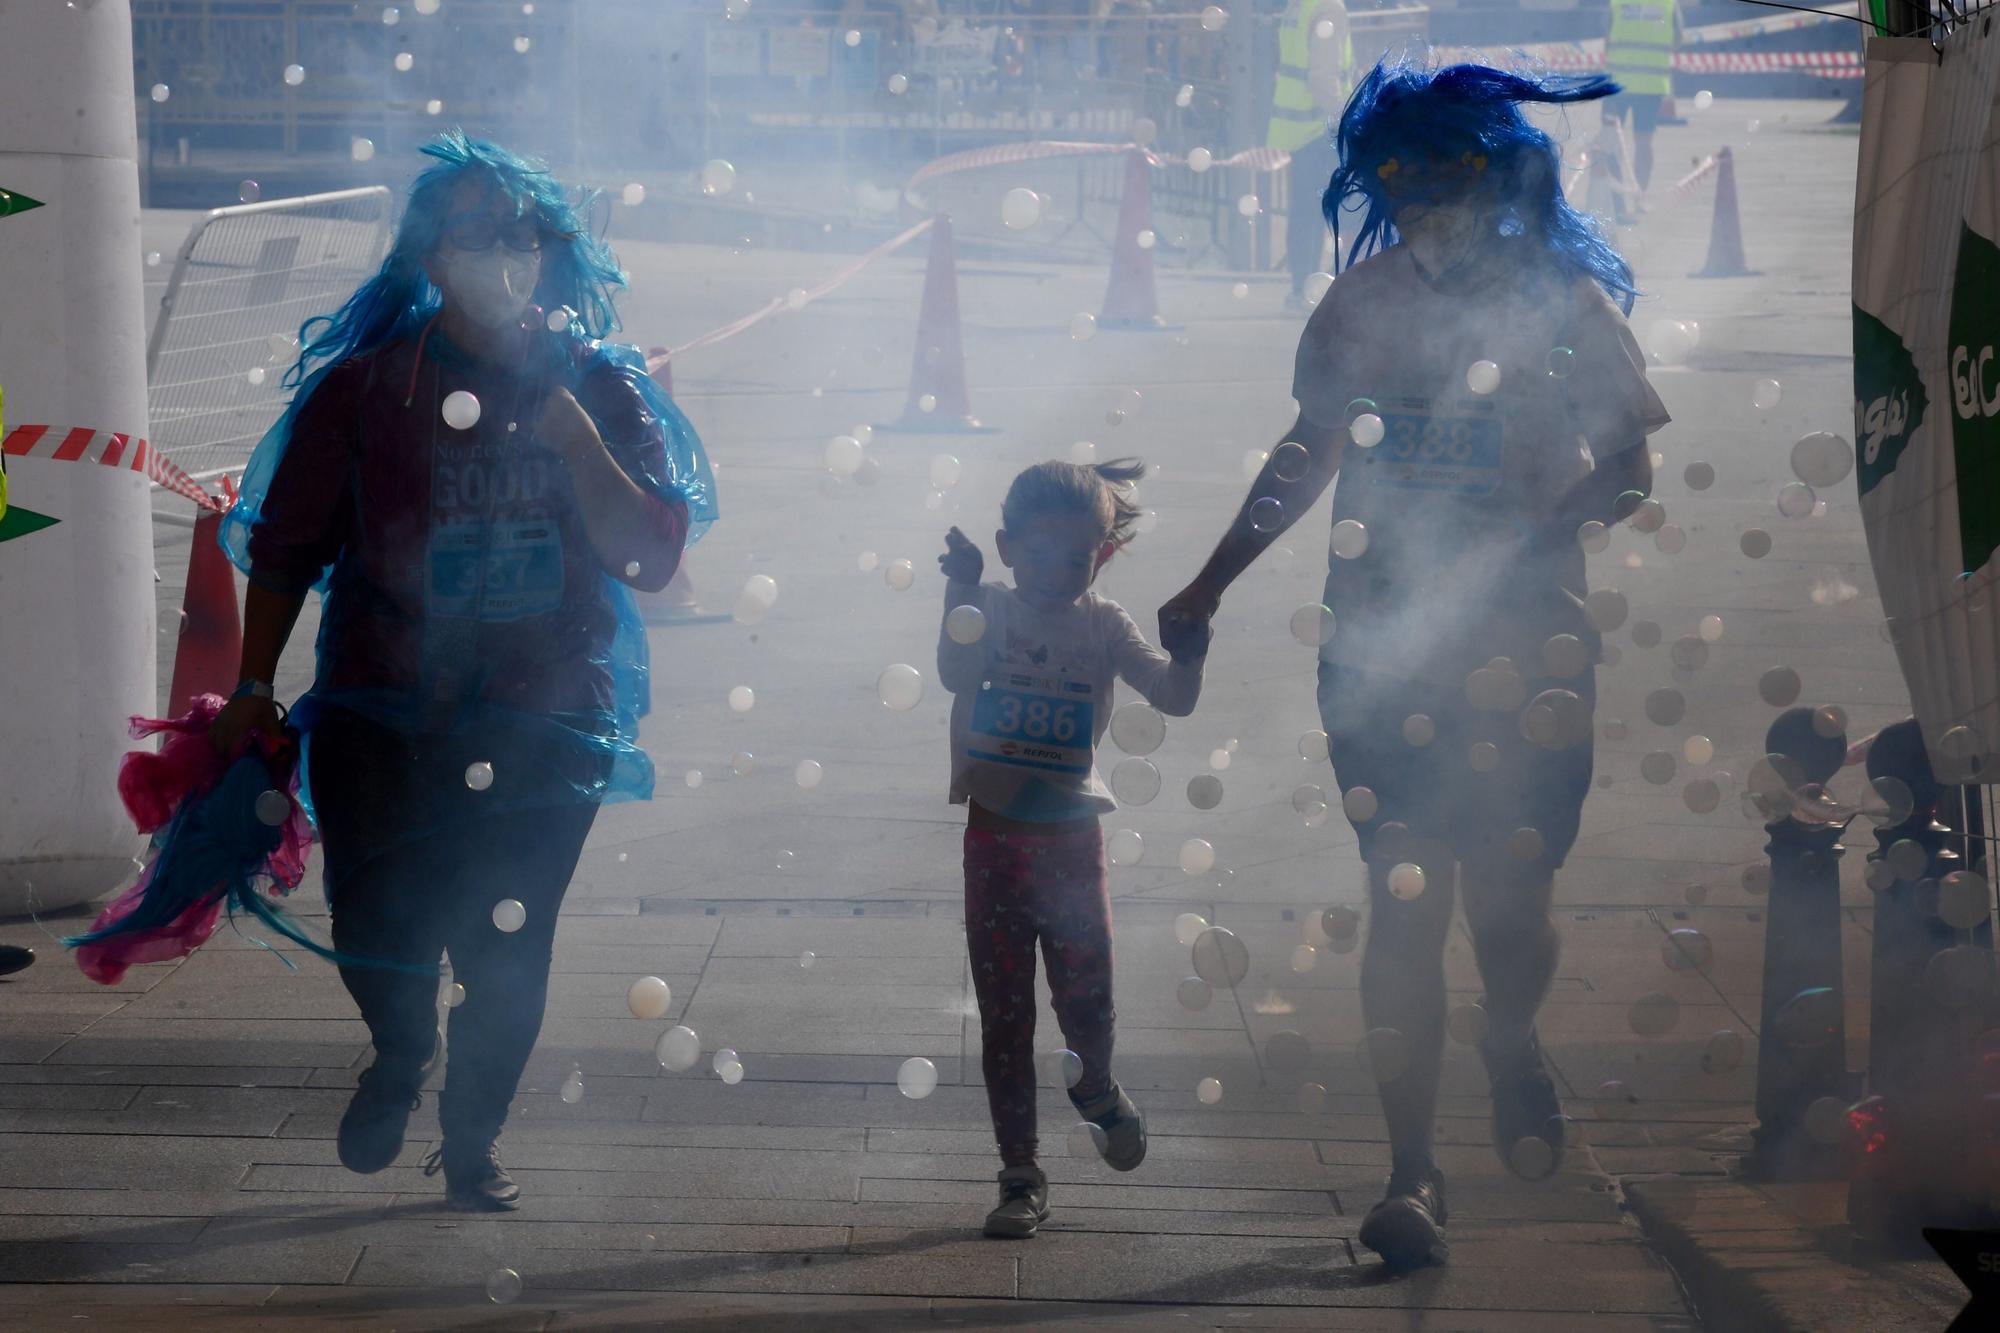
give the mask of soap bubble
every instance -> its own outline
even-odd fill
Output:
[[[1554,1147],[1549,1141],[1538,1135],[1527,1135],[1517,1140],[1508,1151],[1507,1164],[1514,1174],[1525,1180],[1536,1181],[1545,1179],[1552,1174],[1557,1164]]]
[[[1665,751],[1652,751],[1642,758],[1640,766],[1641,776],[1652,785],[1664,785],[1672,780],[1677,769],[1677,761],[1672,753]]]
[[[1241,300],[1247,298],[1249,291],[1248,283],[1238,282],[1231,286],[1231,294],[1234,299]]]
[[[1209,928],[1209,922],[1198,913],[1185,912],[1177,916],[1174,925],[1176,937],[1181,945],[1191,947],[1202,932]]]
[[[1664,727],[1676,726],[1684,717],[1686,708],[1685,696],[1680,690],[1669,687],[1663,687],[1650,692],[1645,699],[1644,708],[1648,719],[1655,724]]]
[[[1232,761],[1234,741],[1227,746],[1212,750],[1209,757],[1209,763],[1211,768],[1219,772],[1228,769]]]
[[[440,6],[441,0],[414,0],[414,7],[417,13],[424,15],[431,15],[437,13]]]
[[[736,178],[736,170],[730,162],[722,159],[713,159],[704,164],[699,177],[702,194],[709,196],[717,196],[727,194],[733,189]]]
[[[1073,316],[1069,324],[1069,333],[1074,341],[1087,341],[1094,337],[1097,330],[1096,317],[1088,312],[1081,312]]]
[[[1712,465],[1700,461],[1688,464],[1684,472],[1684,480],[1690,489],[1696,491],[1705,491],[1715,482],[1715,471]]]
[[[1685,362],[1698,342],[1698,334],[1689,322],[1667,319],[1654,321],[1648,332],[1647,349],[1655,361],[1664,365],[1678,365]]]
[[[978,642],[985,636],[986,622],[983,612],[977,606],[965,604],[953,608],[945,617],[945,628],[947,635],[953,642],[963,645],[970,645]]]
[[[851,48],[858,47],[862,39],[862,34],[857,30],[850,29],[844,35],[843,40],[845,45]]]
[[[1605,1120],[1621,1120],[1630,1116],[1637,1103],[1638,1099],[1621,1080],[1611,1079],[1599,1085],[1593,1099],[1593,1110],[1597,1118]]]
[[[1835,739],[1844,736],[1849,719],[1845,710],[1836,705],[1825,705],[1813,711],[1812,726],[1815,734],[1824,739]]]
[[[1446,1031],[1454,1041],[1462,1045],[1473,1046],[1484,1039],[1490,1029],[1489,1016],[1483,1005],[1468,1003],[1456,1006],[1449,1012],[1446,1022]]]
[[[1681,928],[1669,931],[1662,945],[1662,958],[1668,968],[1675,971],[1690,971],[1706,973],[1713,964],[1713,945],[1699,929]]]
[[[1111,865],[1124,866],[1137,864],[1143,853],[1143,837],[1136,831],[1126,827],[1111,832],[1106,841],[1107,857]]]
[[[1803,436],[1794,444],[1790,457],[1791,467],[1796,477],[1809,487],[1821,488],[1834,485],[1845,479],[1854,466],[1853,446],[1841,436],[1828,432],[1814,432]]]
[[[1706,1042],[1700,1060],[1703,1071],[1712,1074],[1720,1074],[1732,1071],[1741,1065],[1744,1055],[1745,1044],[1742,1037],[1732,1030],[1724,1029],[1713,1033]]]
[[[1355,417],[1349,426],[1350,437],[1357,446],[1364,449],[1372,448],[1380,444],[1385,435],[1385,427],[1380,417],[1371,412],[1367,412]]]
[[[1187,798],[1191,806],[1199,810],[1211,810],[1217,808],[1223,799],[1224,789],[1220,779],[1211,774],[1200,774],[1189,780],[1187,787]]]
[[[1319,952],[1310,944],[1300,944],[1294,948],[1291,958],[1291,970],[1296,973],[1304,973],[1310,971],[1316,964]]]
[[[1705,111],[1713,104],[1714,96],[1709,90],[1700,90],[1695,95],[1693,101],[1694,108],[1698,111]]]
[[[464,781],[467,787],[474,791],[485,791],[491,787],[494,777],[492,765],[486,761],[476,761],[468,766],[464,773]]]
[[[393,66],[399,72],[410,72],[414,66],[414,55],[410,52],[404,51],[398,53],[393,60]]]
[[[915,574],[913,562],[907,559],[899,559],[884,567],[884,583],[894,591],[904,591],[913,586]]]
[[[1387,883],[1390,892],[1398,899],[1408,901],[1419,897],[1425,890],[1425,875],[1423,869],[1415,863],[1403,862],[1395,865],[1388,874]]]
[[[1782,1041],[1794,1046],[1811,1047],[1823,1044],[1832,1039],[1841,1028],[1842,1018],[1840,997],[1828,987],[1816,987],[1802,990],[1781,1006],[1772,1021],[1772,1032]]]
[[[898,1090],[904,1096],[913,1100],[918,1100],[928,1097],[938,1086],[938,1072],[933,1062],[923,1057],[912,1057],[904,1062],[899,1069],[897,1079]]]
[[[155,83],[150,90],[150,98],[155,103],[164,103],[169,100],[170,92],[169,85],[162,83]]]
[[[755,705],[754,689],[745,685],[740,685],[731,689],[727,697],[728,706],[732,712],[740,714],[749,712]]]
[[[1739,545],[1742,554],[1751,559],[1761,559],[1770,553],[1772,546],[1772,538],[1767,531],[1756,528],[1745,529],[1741,535]]]
[[[491,916],[494,926],[504,933],[514,933],[522,927],[526,918],[525,908],[519,901],[510,898],[499,901],[492,910]]]
[[[1435,737],[1435,722],[1427,715],[1419,713],[1408,716],[1402,724],[1401,732],[1405,743],[1415,748],[1421,748],[1430,744]]]
[[[1279,480],[1287,482],[1296,482],[1305,476],[1310,467],[1310,455],[1304,446],[1294,441],[1286,441],[1279,444],[1271,455],[1273,475]]]
[[[1066,1153],[1070,1158],[1085,1159],[1094,1155],[1101,1156],[1108,1148],[1108,1137],[1103,1128],[1091,1122],[1079,1121],[1071,1129],[1066,1137]]]
[[[447,425],[456,430],[469,430],[479,421],[481,413],[481,406],[478,399],[471,393],[463,390],[455,390],[444,398],[441,409],[443,419]]]
[[[805,950],[799,956],[798,963],[801,969],[811,969],[817,961],[817,956],[813,951]]]
[[[1585,598],[1584,608],[1591,625],[1601,633],[1609,633],[1624,625],[1629,614],[1629,603],[1625,596],[1614,589],[1605,588],[1592,591]]]
[[[1946,875],[1938,884],[1937,913],[1946,925],[1958,930],[1971,930],[1990,918],[1991,912],[1991,897],[1986,880],[1977,871],[1960,870]]]
[[[1211,926],[1201,932],[1191,947],[1192,966],[1198,978],[1214,987],[1232,989],[1247,977],[1249,961],[1247,946],[1232,932],[1224,928]]]
[[[1155,752],[1165,740],[1167,722],[1160,713],[1149,705],[1135,701],[1121,706],[1114,712],[1109,728],[1110,737],[1120,750],[1131,756],[1145,756]]]
[[[920,396],[917,404],[920,411],[924,413],[929,413],[935,410],[937,400],[934,394],[927,393]]]
[[[733,1086],[741,1082],[745,1074],[745,1068],[739,1060],[732,1060],[716,1071],[721,1081],[728,1085]]]
[[[740,624],[754,624],[761,620],[778,598],[778,584],[770,575],[758,574],[750,576],[738,596],[733,613],[734,620]]]
[[[1214,849],[1210,843],[1200,838],[1192,838],[1185,841],[1180,850],[1178,860],[1183,871],[1190,875],[1201,875],[1213,868],[1215,861]]]
[[[1161,777],[1157,768],[1144,758],[1130,757],[1115,765],[1111,774],[1110,785],[1114,797],[1121,806],[1138,806],[1147,804],[1157,796],[1161,787]]]
[[[956,456],[945,454],[932,459],[929,474],[931,486],[940,491],[947,490],[957,483],[962,474],[962,463]]]
[[[1656,548],[1666,555],[1676,555],[1685,550],[1687,543],[1686,531],[1678,525],[1669,523],[1662,527],[1655,538]]]
[[[668,983],[656,976],[646,976],[638,979],[629,987],[627,997],[628,1007],[634,1017],[642,1019],[658,1019],[664,1016],[670,1007],[671,993]]]
[[[1684,740],[1682,748],[1682,756],[1687,763],[1700,766],[1710,763],[1714,757],[1714,744],[1707,736],[1693,735]]]
[[[694,1034],[692,1027],[669,1027],[651,1049],[662,1068],[671,1073],[685,1073],[694,1067],[694,1063],[702,1058],[702,1040]]]
[[[1330,19],[1321,19],[1313,25],[1313,36],[1319,40],[1328,40],[1334,35],[1335,25]]]
[[[375,146],[372,140],[364,137],[356,137],[351,140],[350,147],[350,155],[352,160],[358,162],[366,162],[372,160],[375,154]]]
[[[1776,708],[1788,707],[1797,700],[1802,689],[1802,682],[1798,672],[1786,665],[1767,669],[1760,677],[1757,690],[1765,703]]]
[[[1592,554],[1600,553],[1609,546],[1609,532],[1603,523],[1596,520],[1588,520],[1579,526],[1577,536],[1578,543],[1585,552]]]
[[[1317,306],[1331,286],[1334,280],[1333,275],[1325,272],[1314,272],[1308,276],[1302,290],[1308,306]]]
[[[711,1066],[714,1072],[720,1074],[727,1065],[734,1063],[739,1063],[739,1053],[733,1048],[724,1047],[717,1050],[712,1057]]]
[[[1073,1090],[1081,1081],[1084,1071],[1083,1061],[1077,1053],[1068,1049],[1058,1049],[1045,1056],[1044,1069],[1048,1082]]]
[[[1255,217],[1261,210],[1261,204],[1257,196],[1253,193],[1242,194],[1237,200],[1236,207],[1238,214],[1246,218]]]
[[[282,825],[291,817],[292,805],[290,797],[282,792],[273,789],[262,792],[255,800],[254,809],[257,819],[266,826],[277,827]]]
[[[1296,747],[1301,758],[1308,762],[1327,762],[1329,757],[1328,740],[1326,733],[1320,730],[1312,730],[1302,734]]]
[[[1222,1085],[1219,1080],[1213,1077],[1207,1077],[1200,1080],[1196,1089],[1197,1098],[1203,1105],[1214,1105],[1221,1100],[1223,1093]]]
[[[1751,399],[1754,408],[1765,410],[1776,406],[1780,400],[1782,392],[1779,382],[1773,379],[1760,379],[1753,385]]]
[[[425,105],[426,114],[433,116],[440,115],[443,109],[443,104],[442,100],[433,98],[427,101]]]
[[[1333,612],[1323,604],[1304,604],[1292,614],[1289,624],[1291,635],[1303,646],[1316,649],[1330,641],[1335,631],[1335,618]]]
[[[162,257],[160,252],[153,251],[147,253],[145,260],[147,267],[157,267],[161,263]]]
[[[521,1295],[524,1282],[515,1270],[508,1268],[500,1268],[490,1275],[486,1282],[486,1293],[492,1302],[498,1304],[511,1303]]]
[[[1960,724],[1949,727],[1939,736],[1935,749],[1935,766],[1940,780],[1956,784],[1971,783],[1983,769],[1986,746],[1980,733],[1972,727]]]
[[[525,54],[531,49],[532,43],[530,38],[525,35],[518,35],[513,40],[512,44],[514,51],[518,54]],[[739,0],[731,0],[732,6]]]
[[[861,442],[851,435],[838,435],[830,440],[825,451],[825,465],[829,471],[838,476],[851,476],[859,470],[865,457],[865,449]]]
[[[466,996],[465,988],[461,983],[453,982],[447,987],[445,1000],[448,1008],[457,1008],[464,1003]]]
[[[1189,151],[1187,165],[1192,174],[1203,174],[1212,167],[1214,161],[1212,151],[1205,147],[1195,147]],[[1247,284],[1237,284],[1237,286],[1243,287],[1247,295]]]
[[[1175,105],[1183,109],[1191,106],[1194,95],[1194,88],[1192,84],[1183,84],[1177,90],[1175,96]]]
[[[910,83],[906,75],[898,73],[889,77],[886,84],[887,90],[890,94],[899,96],[906,92]]]
[[[691,769],[686,774],[684,780],[686,786],[690,789],[697,789],[703,785],[704,776],[700,769]]]
[[[1342,798],[1343,813],[1351,822],[1364,823],[1373,820],[1379,812],[1379,799],[1373,790],[1365,786],[1355,786],[1346,791]]]
[[[1551,350],[1546,360],[1547,374],[1555,379],[1567,378],[1573,368],[1575,361],[1575,352],[1571,348],[1558,346]]]
[[[1848,1108],[1841,1099],[1831,1096],[1823,1096],[1813,1100],[1806,1106],[1802,1119],[1802,1125],[1808,1138],[1822,1145],[1834,1145],[1839,1143],[1849,1132]]]
[[[1210,5],[1203,8],[1200,13],[1200,24],[1205,31],[1213,33],[1221,30],[1228,21],[1228,12],[1219,6]]]
[[[1142,229],[1136,235],[1135,240],[1138,247],[1143,250],[1150,250],[1157,244],[1157,234],[1151,229]]]
[[[1001,218],[1005,226],[1012,230],[1024,230],[1034,227],[1042,217],[1043,201],[1034,190],[1024,187],[1016,187],[1009,190],[1003,195],[1001,205]]]
[[[1338,558],[1353,560],[1365,554],[1369,544],[1369,533],[1364,524],[1355,519],[1343,519],[1333,525],[1331,544],[1332,553]]]
[[[733,754],[730,761],[732,770],[738,777],[748,777],[755,769],[755,755],[746,751],[740,751]]]
[[[924,691],[923,678],[915,667],[905,664],[894,664],[882,670],[877,683],[878,696],[883,705],[893,710],[904,711],[913,708],[921,701]]]
[[[246,179],[239,183],[239,200],[243,203],[256,203],[261,197],[261,186],[256,180]]]
[[[1357,1056],[1362,1066],[1378,1084],[1394,1082],[1407,1071],[1410,1061],[1409,1043],[1404,1034],[1395,1028],[1380,1027],[1369,1030],[1358,1045]]]
[[[1284,518],[1283,503],[1274,497],[1264,496],[1257,499],[1250,505],[1249,520],[1253,530],[1260,533],[1276,532],[1283,524]]]
[[[573,1074],[563,1085],[560,1091],[561,1100],[567,1104],[573,1105],[578,1103],[582,1100],[585,1091],[583,1082],[579,1074]]]
[[[1633,1032],[1643,1037],[1658,1037],[1671,1030],[1678,1023],[1680,1007],[1679,1002],[1672,996],[1663,992],[1650,992],[1640,997],[1632,1003],[1628,1015],[1628,1022]]]
[[[1801,482],[1793,481],[1780,488],[1777,498],[1777,509],[1782,516],[1795,519],[1810,517],[1813,513],[1817,498],[1811,487]]]
[[[1493,394],[1501,384],[1501,368],[1492,361],[1483,359],[1473,363],[1466,373],[1467,387],[1475,394],[1483,396]]]
[[[302,65],[294,63],[284,67],[282,74],[283,80],[286,85],[294,87],[302,85],[305,80],[306,72]]]
[[[636,207],[642,205],[646,197],[646,190],[643,184],[635,181],[626,183],[621,189],[621,200],[627,207]]]
[[[1360,914],[1353,908],[1342,905],[1326,908],[1321,914],[1321,930],[1332,942],[1351,941],[1358,938],[1360,927]]]

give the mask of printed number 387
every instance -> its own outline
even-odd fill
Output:
[[[1063,745],[1072,742],[1077,734],[1076,706],[1072,704],[1052,704],[1042,699],[1024,700],[1017,696],[1009,696],[999,700],[999,714],[995,729],[999,734],[1012,735],[1017,733],[1031,740],[1052,740]]]

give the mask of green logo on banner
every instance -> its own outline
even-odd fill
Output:
[[[1906,445],[1923,420],[1928,398],[1913,358],[1899,334],[1855,304],[1852,319],[1854,347],[1855,405],[1855,430],[1858,490],[1863,497],[1894,469]]]
[[[1965,572],[1981,569],[2000,543],[2000,356],[1996,356],[1996,344],[2000,344],[2000,309],[1996,309],[1996,291],[2000,291],[2000,248],[1967,226],[1962,229],[1948,329],[1948,362],[1953,392],[1953,433],[1962,553]]]

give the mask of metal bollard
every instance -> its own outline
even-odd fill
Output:
[[[1910,1241],[1922,1226],[1991,1226],[1994,1189],[1981,1099],[1992,1079],[1982,1037],[1994,1020],[1991,913],[1968,927],[1956,928],[1940,917],[1940,881],[1961,868],[1985,873],[1982,811],[1972,789],[1945,785],[1934,774],[1918,724],[1912,719],[1884,729],[1868,753],[1870,779],[1894,778],[1908,787],[1912,800],[1909,818],[1878,830],[1869,883],[1875,894],[1871,956],[1869,1096],[1849,1117],[1868,1143],[1850,1175],[1849,1221],[1868,1233]]]
[[[1760,1015],[1756,1100],[1759,1123],[1752,1132],[1753,1147],[1740,1164],[1746,1174],[1759,1179],[1826,1179],[1840,1174],[1837,1146],[1815,1140],[1806,1129],[1806,1109],[1824,1096],[1849,1100],[1850,1080],[1846,1071],[1839,888],[1840,824],[1802,823],[1789,808],[1766,826],[1770,874]],[[1767,751],[1797,767],[1786,775],[1788,787],[1826,783],[1843,764],[1847,747],[1845,736],[1822,737],[1813,728],[1813,710],[1799,706],[1780,715],[1767,732]]]

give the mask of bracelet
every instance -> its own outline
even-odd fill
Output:
[[[252,679],[245,679],[239,683],[232,694],[231,699],[249,696],[264,699],[275,700],[275,692],[272,684]]]

